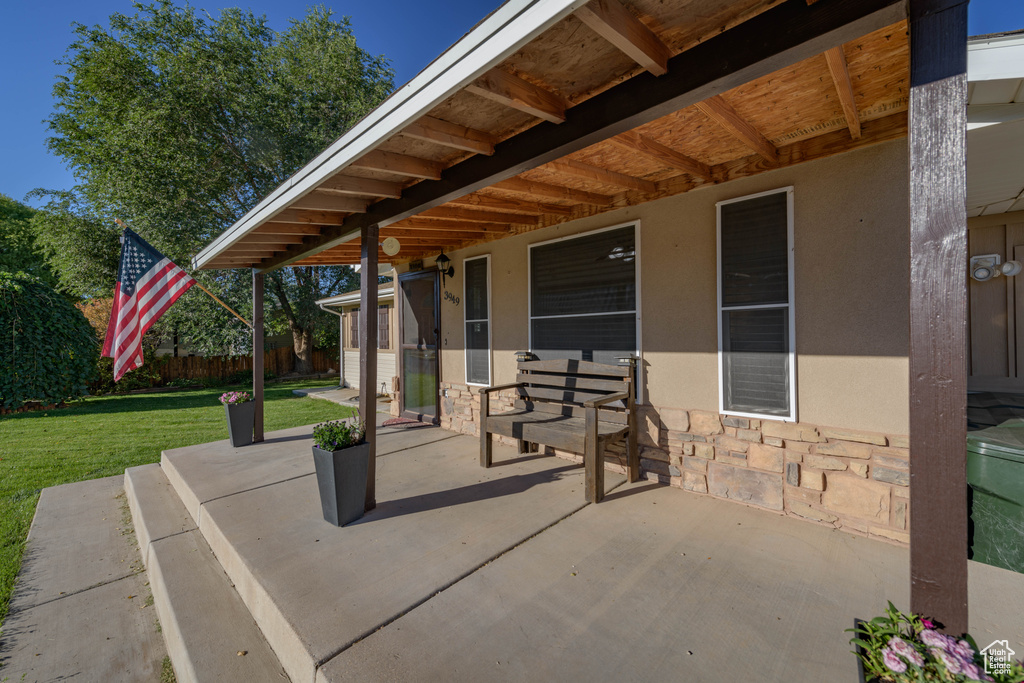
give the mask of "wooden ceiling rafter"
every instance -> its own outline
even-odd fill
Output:
[[[634,131],[630,131],[608,139],[610,142],[642,155],[665,166],[694,175],[704,180],[713,180],[713,174],[710,166],[698,160],[683,154],[648,137]]]
[[[465,88],[469,92],[556,124],[565,122],[565,114],[568,104],[561,96],[549,90],[545,89],[499,68],[494,68]]]
[[[709,118],[716,122],[738,140],[760,155],[771,164],[778,164],[778,150],[768,139],[749,122],[738,114],[728,102],[718,94],[701,102],[696,103],[696,107]]]
[[[453,221],[449,219],[417,216],[393,223],[381,229],[382,231],[392,228],[398,228],[412,230],[435,230],[442,229],[448,232],[456,233],[461,232],[483,232],[497,234],[508,234],[511,229],[511,224],[507,223],[479,222],[470,223]]]
[[[543,168],[580,178],[607,185],[613,185],[631,190],[652,193],[656,190],[656,182],[628,175],[569,158],[545,164]]]
[[[350,166],[378,171],[420,179],[439,180],[444,166],[441,163],[412,156],[398,153],[379,150],[372,150],[363,155],[358,159],[352,162]]]
[[[370,202],[363,198],[323,193],[315,190],[296,200],[290,206],[295,209],[308,210],[336,211],[347,213],[365,213]]]
[[[303,235],[281,235],[258,233],[253,232],[240,240],[235,244],[240,245],[287,244],[299,244],[303,242]]]
[[[423,116],[417,121],[411,124],[401,131],[401,135],[464,151],[492,156],[497,139],[488,133],[463,126],[430,116]]]
[[[394,228],[394,226],[389,226],[380,230],[382,239],[388,237],[394,237],[404,243],[407,239],[420,237],[437,239],[454,237],[452,232],[444,229],[430,230],[402,228]],[[483,239],[490,235],[498,235],[503,234],[486,231],[465,231],[458,233],[458,238],[464,238],[468,240]]]
[[[658,76],[667,73],[670,50],[661,39],[617,0],[593,0],[574,12],[576,17],[600,36],[620,50],[652,74]]]
[[[537,197],[553,199],[558,199],[597,206],[611,206],[614,200],[611,196],[552,184],[529,180],[519,177],[514,177],[491,184],[488,189],[494,189],[531,195]]]
[[[301,225],[324,226],[339,226],[343,225],[344,219],[344,214],[335,212],[293,209],[289,208],[282,211],[275,215],[271,220],[274,223],[289,223]],[[317,232],[308,234],[319,234]]]
[[[449,204],[498,209],[513,212],[567,216],[572,215],[573,209],[572,205],[563,205],[535,202],[519,199],[486,194],[478,192],[448,201]]]
[[[309,224],[284,223],[274,222],[269,222],[261,225],[253,230],[249,235],[297,235],[301,236],[310,235],[318,235],[320,231],[318,226]]]
[[[323,182],[317,189],[320,191],[347,195],[390,198],[396,199],[401,197],[401,185],[397,183],[370,178],[337,174]]]
[[[530,225],[537,225],[540,221],[539,216],[513,213],[504,213],[491,210],[483,210],[471,209],[459,206],[440,206],[422,211],[418,216],[443,218],[458,221],[471,221],[495,223],[504,223]]]
[[[833,83],[845,116],[852,139],[858,139],[861,135],[861,125],[850,74],[843,46],[839,45],[827,50],[824,54]]]

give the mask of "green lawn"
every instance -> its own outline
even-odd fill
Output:
[[[198,390],[89,398],[68,408],[53,411],[24,413],[0,417],[0,625],[5,616],[40,489],[54,485],[122,474],[126,468],[159,461],[162,450],[228,438],[225,412],[218,400],[220,393],[249,387],[221,387]],[[322,379],[268,384],[265,393],[265,431],[270,431],[346,417],[354,410],[327,401],[292,395],[292,389],[327,385],[331,381]]]

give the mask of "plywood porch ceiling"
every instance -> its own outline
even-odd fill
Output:
[[[683,192],[905,136],[909,58],[906,22],[900,22],[574,153],[381,228],[379,237],[397,236],[403,248],[395,258],[379,253],[380,260],[400,263]],[[375,202],[398,197],[413,184],[438,180],[444,170],[475,154],[492,154],[494,146],[544,121],[559,122],[567,109],[646,70],[658,76],[671,57],[774,6],[778,1],[666,3],[654,0],[593,0],[400,132],[357,159],[205,264],[205,268],[259,267],[319,235],[323,227],[344,225],[346,216],[364,212]],[[359,238],[304,256],[292,266],[359,263]]]

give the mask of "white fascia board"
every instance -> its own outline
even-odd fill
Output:
[[[361,292],[356,291],[319,300],[315,302],[318,306],[325,305],[329,306],[344,305],[355,303],[360,303]],[[388,300],[389,301],[393,299],[394,291],[393,287],[389,288],[378,290],[378,301]]]
[[[1024,78],[1024,35],[1014,35],[1010,36],[997,36],[989,38],[968,41],[968,81],[972,82],[992,80]]]
[[[585,4],[589,0],[509,0],[436,59],[414,78],[399,89],[329,147],[272,192],[255,207],[192,258],[192,268],[201,268],[255,227],[264,222],[350,163],[392,136],[501,62],[556,23]]]

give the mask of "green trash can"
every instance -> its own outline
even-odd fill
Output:
[[[970,489],[970,559],[1024,574],[1024,419],[1015,418],[997,426],[967,433],[967,476]]]

